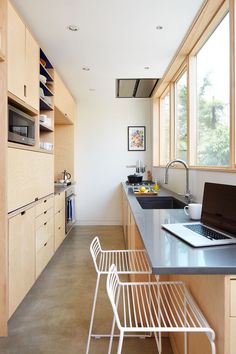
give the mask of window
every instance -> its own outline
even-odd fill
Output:
[[[180,158],[187,162],[187,75],[186,70],[177,80],[175,84],[175,158]]]
[[[163,166],[164,165],[170,160],[170,95],[168,91],[161,99],[160,102],[160,162]]]
[[[229,74],[230,70],[229,65],[229,15],[226,15],[219,25],[201,49],[196,56],[196,74],[197,95],[196,120],[196,142],[195,161],[197,166],[228,166],[230,162],[230,118],[229,101],[230,97],[229,90],[230,85],[229,78]]]

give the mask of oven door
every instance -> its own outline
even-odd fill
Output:
[[[75,221],[75,195],[74,193],[65,198],[66,202],[66,209],[65,207],[66,212],[65,225],[66,233],[68,233]]]

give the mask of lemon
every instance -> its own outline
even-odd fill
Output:
[[[159,186],[156,182],[154,186],[153,185],[153,190],[157,191],[158,189],[159,191]]]
[[[141,194],[142,193],[146,192],[146,190],[145,186],[141,186],[140,189]]]

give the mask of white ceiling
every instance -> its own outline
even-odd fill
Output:
[[[201,5],[204,0],[98,0],[11,0],[15,5],[59,73],[62,77],[77,101],[90,96],[98,95],[115,96],[115,78],[158,78],[162,76]],[[79,25],[79,32],[73,32],[66,30],[69,24]],[[88,72],[81,69],[86,65],[92,69]],[[157,24],[163,26],[163,30],[156,31]],[[150,70],[145,70],[144,66],[149,66]]]

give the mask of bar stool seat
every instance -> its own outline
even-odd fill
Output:
[[[115,265],[111,265],[107,279],[107,291],[112,307],[114,314],[108,354],[111,353],[115,323],[120,331],[120,335],[117,354],[120,354],[122,350],[123,340],[125,332],[145,332],[149,331],[154,333],[159,353],[161,353],[161,332],[182,332],[186,333],[195,332],[204,332],[207,336],[209,340],[211,348],[211,353],[215,354],[215,343],[214,345],[215,334],[213,330],[209,325],[183,282],[177,281],[142,282],[138,283],[134,282],[120,282],[117,270]],[[187,354],[187,342],[185,342],[185,354]],[[156,333],[160,334],[158,340]]]
[[[90,251],[94,264],[97,274],[97,278],[95,291],[92,312],[90,323],[87,345],[86,354],[90,353],[89,352],[91,337],[93,336],[98,337],[110,337],[110,334],[104,335],[92,334],[92,331],[96,306],[98,291],[100,280],[101,275],[108,275],[111,265],[115,263],[118,274],[145,274],[150,276],[151,270],[148,259],[146,250],[103,250],[100,243],[99,238],[96,236],[91,243],[90,247]]]

